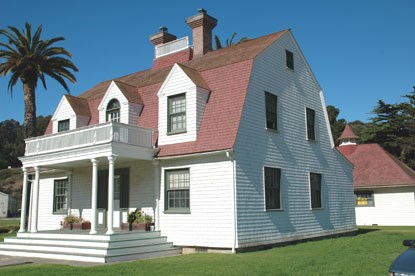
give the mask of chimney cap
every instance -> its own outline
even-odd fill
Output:
[[[165,26],[160,26],[159,30],[161,30],[159,31],[164,33],[168,31],[168,28]]]
[[[207,10],[203,8],[200,8],[196,11],[200,14],[207,14]]]

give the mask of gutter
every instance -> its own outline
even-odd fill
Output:
[[[178,159],[187,158],[200,157],[214,155],[226,154],[226,156],[229,152],[233,152],[233,149],[227,149],[225,150],[213,151],[197,153],[181,155],[172,156],[160,157],[156,157],[153,159],[160,160],[165,160]]]

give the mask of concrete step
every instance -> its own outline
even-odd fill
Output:
[[[20,233],[14,238],[5,238],[4,242],[0,244],[0,254],[13,256],[32,257],[67,260],[102,263],[109,262],[169,256],[181,254],[181,248],[174,247],[172,243],[168,242],[166,237],[162,237],[159,231],[132,231],[130,232],[121,232],[111,235],[89,235],[84,232],[80,233],[49,233],[45,232],[31,233]]]

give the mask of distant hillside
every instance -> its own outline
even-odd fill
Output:
[[[2,192],[10,195],[17,199],[18,203],[18,207],[20,204],[22,193],[22,187],[23,177],[22,170],[19,168],[15,168],[13,169],[4,169],[0,170],[0,192]]]

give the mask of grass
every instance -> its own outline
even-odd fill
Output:
[[[0,242],[2,242],[6,236],[7,237],[15,236],[19,228],[19,224],[20,220],[18,219],[0,219]],[[6,233],[2,233],[6,230],[9,231]]]
[[[394,258],[406,249],[402,244],[402,240],[406,239],[415,238],[415,227],[365,227],[359,229],[359,234],[355,236],[309,242],[283,247],[249,253],[234,254],[196,254],[148,260],[137,261],[89,267],[79,267],[60,265],[35,264],[0,268],[0,275],[127,275],[387,275],[388,268]]]

